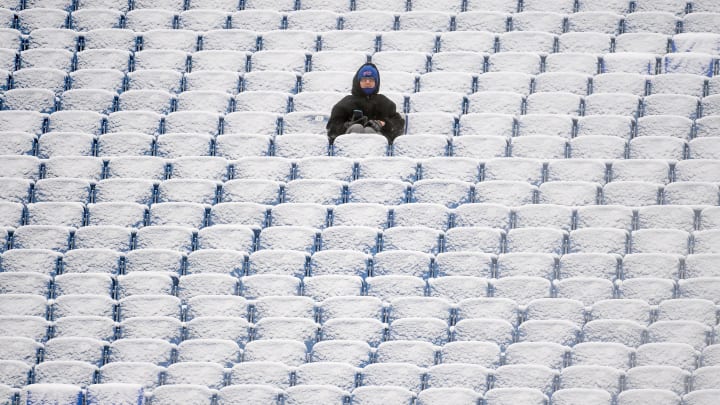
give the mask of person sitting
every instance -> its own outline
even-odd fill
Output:
[[[333,106],[329,120],[326,127],[330,143],[337,137],[344,134],[357,133],[377,133],[385,136],[390,143],[404,132],[405,121],[401,114],[397,113],[395,103],[385,96],[379,93],[380,77],[377,67],[371,63],[366,63],[359,68],[353,79],[351,95],[346,96]]]

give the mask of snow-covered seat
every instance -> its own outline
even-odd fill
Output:
[[[384,342],[379,345],[377,349],[377,363],[408,363],[413,364],[419,367],[429,367],[435,364],[436,354],[439,348],[429,342],[417,341],[405,341],[397,340]]]
[[[557,53],[549,54],[545,59],[545,72],[561,72],[578,73],[588,75],[595,75],[600,69],[599,59],[595,54],[575,52],[566,52],[562,53]]]
[[[504,365],[495,370],[493,388],[495,389],[523,387],[550,393],[552,389],[553,382],[559,374],[557,371],[540,365]]]
[[[433,73],[460,73],[471,74],[483,70],[485,56],[481,53],[469,51],[444,51],[432,55],[431,62]],[[421,79],[426,76],[422,75]],[[469,34],[467,31],[465,34]]]
[[[193,53],[193,63],[192,67],[194,71],[185,75],[185,82],[186,90],[214,90],[223,91],[232,94],[236,94],[240,89],[240,77],[238,71],[244,71],[245,67],[245,56],[243,52],[236,56],[237,51],[222,51],[210,50]]]
[[[125,271],[126,275],[134,272],[151,271],[166,272],[169,274],[179,275],[182,271],[182,267],[186,259],[186,255],[180,252],[162,249],[136,249],[126,253],[125,258],[127,263]]]
[[[158,138],[155,144],[155,152],[157,156],[165,158],[200,157],[209,157],[211,154],[212,143],[213,137],[207,133],[187,132],[189,133],[170,133],[164,134]],[[217,106],[216,109],[221,109],[222,107]],[[215,108],[211,106],[208,108]],[[212,120],[214,116],[209,119]]]
[[[158,202],[192,202],[204,204],[213,204],[217,198],[217,184],[215,181],[203,179],[169,179],[160,183],[158,190]]]
[[[109,340],[114,337],[117,324],[111,319],[104,316],[66,316],[55,321],[54,337],[89,337],[101,340]],[[90,293],[100,294],[102,292],[95,292],[89,290]],[[78,290],[73,293],[83,293]]]
[[[156,49],[175,49],[187,52],[192,52],[196,51],[198,38],[195,32],[183,29],[174,30],[172,29],[154,29],[142,33],[142,38],[143,50]]]
[[[647,327],[636,322],[628,320],[622,320],[602,319],[588,322],[583,326],[584,342],[620,343],[629,347],[639,347],[644,341],[643,336]]]
[[[555,10],[544,10],[536,8],[530,10],[524,10],[519,13],[515,13],[512,17],[512,29],[516,31],[533,31],[546,32],[557,35],[562,34],[565,15]]]
[[[520,387],[513,387],[511,388],[493,388],[485,393],[485,402],[489,405],[499,405],[516,403],[519,401],[529,405],[539,405],[547,403],[548,397],[539,390],[534,388]]]
[[[77,227],[82,226],[82,221],[81,219],[84,214],[85,209],[82,203],[76,202],[43,202],[39,203],[26,204],[26,225],[47,225]]]
[[[512,156],[519,157],[541,159],[560,159],[565,158],[568,148],[568,139],[554,135],[534,135],[513,138],[509,147]]]
[[[577,324],[582,324],[585,320],[585,308],[582,302],[577,300],[565,298],[542,298],[528,302],[524,315],[527,320],[567,320]]]
[[[31,188],[34,181],[27,179],[5,178],[0,178],[0,182],[3,190],[0,194],[0,200],[19,203],[27,203],[31,201]]]
[[[144,389],[152,389],[160,384],[160,377],[165,368],[149,362],[116,361],[105,365],[100,370],[99,379],[103,384],[118,383],[140,384]]]
[[[333,141],[332,150],[334,156],[357,158],[377,157],[386,156],[388,151],[388,140],[384,136],[377,134],[354,134],[351,136],[340,136]]]
[[[39,202],[72,202],[72,201],[85,203],[89,202],[90,190],[91,184],[89,180],[85,179],[80,179],[65,177],[56,177],[58,178],[41,179],[35,183],[34,194],[34,201]]]
[[[456,180],[428,179],[416,181],[413,185],[411,193],[411,202],[422,203],[430,203],[443,205],[449,208],[454,208],[463,204],[471,202],[473,186],[472,183]]]
[[[401,387],[387,386],[362,386],[353,390],[351,397],[351,403],[367,405],[378,405],[388,403],[400,405],[408,405],[414,403],[416,396],[413,392]]]
[[[208,405],[213,403],[216,391],[203,385],[199,385],[194,380],[192,384],[184,383],[186,384],[178,383],[160,386],[151,392],[150,396],[153,403],[158,404],[168,405],[173,403],[180,397],[198,404],[203,404]]]
[[[519,115],[521,112],[526,99],[521,94],[512,92],[488,91],[474,93],[468,97],[468,113],[489,113],[512,114]]]
[[[479,227],[474,227],[467,226],[448,230],[445,236],[446,252],[480,252],[492,254],[498,254],[502,251],[503,241],[506,235],[502,230]]]
[[[373,254],[378,251],[380,236],[377,228],[362,226],[333,226],[322,231],[320,239],[322,249],[327,250],[346,250],[362,252]]]
[[[700,352],[696,351],[692,346],[681,343],[673,343],[665,342],[663,343],[648,343],[641,346],[636,350],[636,362],[637,366],[659,365],[678,367],[689,372],[694,372],[700,356]]]
[[[187,111],[191,110],[200,111],[205,111],[223,114],[230,112],[232,96],[226,92],[209,90],[190,90],[181,93],[177,99],[177,111]]]
[[[100,135],[102,131],[104,123],[107,119],[105,115],[94,111],[72,110],[67,110],[63,111],[56,111],[49,116],[48,127],[49,131],[64,132],[81,132],[96,135]]]
[[[649,11],[638,11],[628,14],[624,23],[626,33],[650,32],[654,32],[666,35],[672,35],[678,32],[678,26],[681,20],[678,16],[663,10],[653,10]]]
[[[589,115],[591,116],[579,117],[577,121],[577,134],[578,138],[603,136],[606,137],[615,137],[623,139],[630,139],[635,129],[635,122],[632,117],[615,115]],[[609,94],[608,98],[618,95],[617,93],[604,93]],[[591,99],[591,109],[595,109],[592,105],[595,102]],[[618,105],[623,101],[618,100]],[[624,98],[621,94],[619,98]],[[599,93],[594,95],[600,96]],[[594,97],[592,95],[587,98]],[[576,138],[571,141],[576,141]]]
[[[356,367],[361,367],[370,363],[371,349],[370,345],[364,341],[332,340],[326,340],[316,343],[313,347],[309,355],[312,362],[321,362],[344,363]]]
[[[129,71],[131,59],[131,52],[126,50],[103,48],[101,49],[88,49],[83,51],[77,52],[76,57],[77,70],[90,69],[111,69],[118,70],[125,73]]]
[[[305,344],[297,340],[281,339],[270,339],[268,340],[258,340],[246,343],[243,360],[247,362],[256,362],[260,361],[281,362],[289,366],[298,366],[306,362],[307,349]]]
[[[554,112],[539,112],[518,117],[518,137],[537,136],[546,135],[566,138],[570,138],[573,132],[574,122],[572,116],[566,113]],[[567,93],[570,98],[577,101],[579,96],[573,94]],[[535,93],[528,97],[528,104],[531,100],[530,99],[542,93]],[[551,95],[560,93],[552,92],[554,93],[545,93]]]
[[[653,94],[644,98],[643,103],[643,111],[645,116],[660,115],[668,115],[672,114],[691,119],[697,118],[700,105],[698,98],[694,96],[674,94]]]
[[[149,49],[134,53],[134,58],[135,68],[139,70],[149,69],[158,70],[171,70],[179,72],[186,72],[189,65],[190,57],[190,53],[186,51],[175,49]]]
[[[597,389],[602,390],[609,394],[616,395],[622,390],[621,381],[625,375],[625,371],[607,366],[595,365],[578,365],[564,368],[560,374],[560,389],[576,389],[580,388],[589,389]]]
[[[628,152],[630,159],[657,159],[680,160],[684,159],[685,155],[687,154],[688,144],[686,140],[677,137],[669,136],[643,136],[630,140],[629,145]]]
[[[87,403],[96,405],[101,404],[104,398],[113,397],[120,401],[134,402],[143,400],[143,387],[139,384],[121,383],[116,385],[110,384],[93,384],[87,387],[86,386],[85,397]]]
[[[125,27],[137,32],[144,32],[156,29],[172,29],[176,18],[177,18],[177,11],[168,10],[157,8],[139,8],[126,12]]]
[[[604,319],[625,319],[634,321],[640,324],[649,324],[651,319],[651,307],[646,301],[637,299],[627,299],[622,298],[618,299],[610,299],[598,301],[592,304],[589,314],[591,320]]]
[[[122,12],[108,8],[100,9],[82,8],[72,12],[71,28],[81,32],[87,32],[96,29],[119,29],[121,18],[123,14]]]
[[[349,226],[369,226],[382,229],[388,226],[388,216],[389,208],[385,205],[374,203],[345,203],[337,206],[333,208],[333,226],[340,226],[344,225]]]
[[[708,10],[709,11],[692,12],[694,13],[687,14],[682,17],[682,22],[683,32],[692,33],[713,32],[717,32],[716,27],[717,10],[712,11]]]
[[[499,52],[529,52],[535,52],[539,54],[553,53],[555,47],[555,43],[558,37],[548,32],[536,31],[509,31],[498,35]]]
[[[595,93],[585,98],[585,115],[600,115],[604,116],[613,115],[620,115],[634,118],[638,116],[641,108],[641,98],[635,95],[624,93]]]
[[[228,28],[230,20],[230,15],[227,11],[212,9],[192,9],[180,12],[178,20],[178,28],[183,29],[197,31],[205,31],[215,29],[223,29]]]
[[[526,182],[506,180],[489,180],[475,184],[475,202],[480,203],[486,203],[501,204],[511,206],[515,206],[529,204],[534,201],[534,197],[537,191],[537,187]]]
[[[634,278],[653,277],[673,279],[677,279],[680,271],[680,260],[679,256],[668,253],[636,253],[626,255],[623,259],[623,274],[625,278]]]
[[[328,91],[347,92],[351,91],[352,84],[353,72],[343,71],[314,71],[303,74],[301,81],[303,91]],[[413,90],[414,88],[414,75],[413,77]],[[257,74],[261,72],[252,72],[251,73]],[[382,78],[386,78],[385,74]],[[382,88],[387,89],[387,86]]]
[[[542,204],[551,204],[577,206],[594,205],[599,201],[600,195],[601,185],[597,183],[586,181],[554,181],[541,184],[539,188],[538,202]]]
[[[28,34],[36,29],[49,28],[66,28],[68,20],[69,12],[65,10],[43,7],[34,8],[27,8],[16,12],[17,18],[17,28],[25,34]]]
[[[12,73],[13,89],[39,88],[37,87],[53,91],[56,95],[61,93],[66,89],[68,74],[64,71],[59,69],[47,68],[27,68],[17,70]]]
[[[137,39],[136,35],[132,30],[126,29],[95,29],[83,34],[85,45],[83,49],[102,49],[106,48],[130,51],[135,51],[137,47]]]
[[[429,203],[415,203],[413,204],[403,204],[393,209],[393,222],[395,226],[423,226],[445,231],[449,227],[450,211],[444,205]],[[433,213],[428,216],[427,213]]]
[[[233,12],[230,16],[230,24],[232,29],[242,30],[263,31],[270,29],[281,29],[283,18],[283,14],[272,7],[265,9],[246,8],[242,10]]]
[[[403,136],[395,139],[392,150],[393,156],[416,158],[420,159],[424,158],[439,157],[446,156],[448,152],[451,133],[454,129],[456,119],[448,113],[439,112],[435,113],[413,113],[413,123],[408,122],[409,128],[418,131],[410,136]],[[428,122],[432,124],[424,126]]]
[[[181,91],[182,72],[165,69],[148,69],[146,70],[138,70],[128,73],[128,90],[163,90],[172,93],[177,93]]]
[[[681,369],[677,367],[671,366],[653,365],[655,366],[636,366],[626,372],[625,384],[628,390],[645,389],[661,389],[673,392],[677,395],[681,395],[686,392],[686,388],[691,376],[690,372]]]
[[[568,32],[563,34],[558,37],[558,41],[559,51],[563,53],[574,53],[603,54],[611,51],[612,37],[609,33],[597,32],[580,32],[576,31],[574,32]],[[616,31],[618,26],[615,26]]]
[[[538,365],[555,369],[559,369],[564,363],[564,359],[570,354],[570,348],[556,343],[548,342],[520,342],[510,345],[507,349],[507,360],[505,364],[509,365],[532,364]]]
[[[319,385],[330,386],[349,391],[354,388],[358,370],[357,368],[349,364],[332,362],[321,362],[308,363],[300,366],[296,371],[296,380],[299,386],[311,385],[307,389],[314,389],[313,385]]]
[[[688,253],[689,237],[689,232],[678,229],[641,229],[632,232],[631,253],[674,253],[683,255]]]
[[[45,341],[49,335],[49,330],[50,322],[43,317],[12,315],[7,315],[5,316],[0,316],[0,324],[3,328],[2,337],[23,338],[30,339],[38,342]],[[26,370],[29,365],[24,362],[14,360],[15,364],[10,367],[17,371],[20,365],[22,370]],[[18,385],[23,385],[27,380],[21,377],[21,381]]]
[[[131,202],[102,202],[88,205],[87,209],[88,217],[88,225],[114,225],[128,227],[138,227],[142,225],[147,214],[147,207],[137,203]]]
[[[123,89],[123,85],[126,78],[125,73],[121,71],[112,69],[84,69],[70,73],[70,85],[72,89],[97,89],[118,92]]]
[[[499,319],[467,319],[458,322],[455,326],[453,337],[454,341],[484,341],[493,343],[501,347],[506,347],[513,342],[513,336],[515,332],[515,328],[509,322]]]
[[[39,295],[31,294],[3,294],[0,301],[3,305],[2,315],[17,315],[24,316],[45,317],[51,307],[49,306],[46,298]],[[10,345],[8,351],[3,353],[2,359],[16,359],[12,356],[8,356],[8,353],[13,353],[14,348]],[[25,349],[29,352],[30,348],[26,346],[18,346],[20,353]],[[7,309],[14,305],[16,309]],[[20,355],[26,359],[29,357]]]
[[[3,109],[12,110],[26,110],[49,114],[55,111],[56,103],[55,94],[51,90],[31,88],[24,89],[14,89],[6,91],[3,97]]]
[[[687,51],[689,52],[678,52],[666,54],[661,60],[663,73],[687,73],[706,76],[709,76],[711,70],[710,66],[716,59],[711,55],[706,53]],[[675,41],[670,46],[675,46]],[[676,34],[680,35],[684,34]]]
[[[606,391],[601,389],[581,388],[561,388],[553,393],[551,399],[554,404],[561,405],[570,405],[579,401],[594,405],[608,405],[612,404],[612,395]]]
[[[324,322],[320,331],[323,340],[353,340],[366,342],[373,347],[377,347],[383,340],[388,325],[376,319],[368,318],[333,318]]]
[[[521,342],[547,342],[556,343],[565,346],[572,346],[579,342],[581,329],[579,325],[567,320],[528,320],[519,325],[518,330],[518,340]]]
[[[606,184],[603,188],[603,200],[605,205],[618,205],[639,206],[656,205],[659,200],[659,195],[662,188],[661,184],[638,181],[619,181]]]
[[[405,203],[410,189],[410,184],[399,180],[365,179],[360,179],[352,182],[348,185],[348,202],[355,203],[378,203],[390,205],[395,205]]]
[[[606,342],[593,342],[587,341],[576,345],[571,350],[571,360],[573,365],[595,365],[611,367],[623,370],[630,368],[630,363],[631,355],[636,350],[620,343]]]
[[[125,321],[135,317],[158,317],[180,319],[181,307],[180,300],[176,297],[168,295],[134,295],[123,299],[119,301],[119,309],[121,312],[121,319]]]
[[[19,394],[20,399],[24,402],[33,401],[37,401],[41,403],[46,402],[60,402],[75,403],[83,400],[83,391],[82,386],[70,384],[64,384],[59,382],[55,383],[53,381],[44,383],[37,382],[23,387]],[[87,385],[93,384],[91,380]]]
[[[117,95],[113,92],[100,89],[76,89],[70,90],[63,93],[60,98],[60,105],[62,109],[69,110],[86,110],[95,111],[102,114],[108,114],[114,111]]]
[[[576,72],[547,72],[539,75],[535,78],[534,85],[534,91],[539,92],[565,92],[583,96],[587,95],[590,88],[590,75]]]
[[[318,37],[316,33],[309,31],[286,29],[282,30],[274,30],[263,32],[261,35],[262,50],[266,51],[273,50],[302,50],[308,52],[316,52]]]
[[[372,55],[372,60],[380,70],[408,72],[414,74],[422,74],[428,72],[428,67],[430,60],[430,54],[425,52],[413,51],[384,51],[378,52]],[[393,91],[386,87],[385,87],[386,90]]]
[[[507,51],[500,53],[492,54],[488,60],[488,72],[512,72],[523,73],[531,75],[535,75],[541,73],[541,58],[539,54],[534,52],[517,52]]]
[[[46,249],[11,249],[3,254],[0,268],[4,272],[28,272],[28,271],[54,276],[57,272],[59,264],[63,256],[61,253]],[[32,263],[31,267],[28,265]]]
[[[452,302],[458,302],[465,299],[481,296],[487,295],[489,290],[489,281],[485,278],[474,276],[469,276],[460,275],[456,276],[445,276],[428,279],[429,292],[429,296],[442,298]]]
[[[424,91],[417,93],[411,94],[409,98],[410,113],[415,113],[430,112],[434,111],[452,113],[459,115],[462,111],[465,100],[462,94],[455,92]]]
[[[556,292],[557,298],[565,298],[577,300],[589,305],[600,300],[610,299],[614,297],[614,285],[612,281],[606,279],[595,277],[573,277],[561,280],[554,280],[552,284]]]
[[[418,89],[422,92],[454,92],[462,94],[468,94],[472,93],[474,75],[468,72],[458,71],[434,71],[421,75],[418,79]],[[407,93],[412,93],[414,90],[411,79],[412,79],[401,72],[397,72],[397,86],[396,91]]]
[[[430,32],[444,32],[451,31],[451,22],[454,14],[443,10],[421,10],[413,9],[412,11],[402,12],[398,14],[398,30],[416,30]]]
[[[488,368],[495,368],[499,366],[500,352],[500,347],[492,342],[466,341],[458,342],[456,341],[444,345],[440,352],[441,359],[443,364],[473,364],[482,366]]]
[[[389,11],[388,6],[386,5],[378,9],[365,9],[361,8],[349,13],[343,14],[343,30],[351,30],[378,31],[382,32],[387,31],[391,31],[395,29],[397,12]]]
[[[54,250],[60,252],[65,252],[68,248],[70,237],[74,230],[73,228],[62,226],[38,225],[26,225],[15,230],[13,247],[20,249],[29,249],[38,248]]]
[[[309,7],[308,8],[286,13],[287,28],[291,30],[308,30],[322,33],[339,29],[339,10],[332,10]]]
[[[118,299],[138,294],[162,294],[171,295],[175,285],[177,284],[177,279],[166,273],[146,272],[139,272],[131,274],[118,276],[117,281]]]
[[[457,305],[456,316],[456,320],[473,319],[497,319],[504,320],[514,325],[518,324],[519,318],[518,306],[515,301],[507,298],[501,298],[494,297],[490,298],[470,298],[461,300]]]
[[[221,339],[192,339],[184,341],[178,345],[177,354],[178,360],[182,362],[207,362],[216,363],[228,367],[232,367],[240,361],[242,351],[237,342]]]
[[[158,113],[150,111],[119,111],[110,114],[107,120],[106,133],[116,133],[131,132],[144,134],[154,136],[159,135],[163,117]]]
[[[249,202],[261,204],[274,205],[280,203],[280,195],[282,183],[273,180],[257,179],[237,179],[226,182],[223,186],[221,200],[224,202]]]
[[[292,49],[284,50],[267,50],[257,51],[251,55],[249,63],[251,67],[250,70],[254,72],[267,71],[281,71],[299,73],[305,72],[307,67],[309,57],[307,51]]]
[[[431,53],[435,50],[436,44],[436,34],[427,31],[405,30],[393,31],[382,33],[380,37],[382,51],[410,51]]]
[[[378,363],[369,365],[363,368],[360,373],[364,386],[392,386],[401,387],[414,392],[420,391],[425,370],[414,365],[400,363],[396,364],[392,363]]]
[[[290,98],[288,93],[275,91],[245,91],[238,94],[235,98],[235,111],[263,111],[282,114],[287,113],[290,103]],[[201,72],[194,72],[197,74]]]
[[[425,296],[426,283],[422,278],[405,275],[383,275],[366,278],[368,296],[374,296],[386,301],[399,297],[414,296]]]
[[[280,396],[284,395],[284,391],[273,386],[257,384],[240,384],[224,387],[218,394],[218,403],[223,405],[236,404],[249,405],[258,401],[267,403],[271,403],[279,401]]]
[[[555,277],[555,268],[557,264],[557,256],[552,253],[519,251],[506,253],[499,255],[496,262],[496,274],[498,278],[519,276],[532,277],[539,277],[551,280]]]
[[[659,304],[661,301],[674,298],[676,289],[675,285],[675,281],[671,280],[656,278],[633,278],[617,283],[618,289],[618,296],[623,298],[643,300],[654,305]]]
[[[135,202],[140,204],[149,205],[153,200],[155,181],[148,179],[121,178],[115,179],[106,179],[98,182],[96,186],[95,197],[95,202]]]
[[[629,160],[617,160],[613,162],[610,171],[610,182],[634,181],[651,182],[657,184],[667,184],[669,181],[670,167],[667,161],[659,159],[633,159]]]
[[[612,10],[581,10],[568,16],[568,32],[595,32],[616,35],[619,33],[623,16],[622,14]]]
[[[711,404],[715,397],[718,393],[718,389],[702,389],[704,390],[699,390],[688,393],[683,396],[683,402],[689,405],[706,405]]]
[[[667,52],[669,43],[669,38],[667,35],[656,32],[629,32],[618,35],[615,39],[616,51],[620,53],[631,52],[657,54],[663,54]]]
[[[602,56],[601,73],[631,73],[647,75],[655,74],[657,70],[659,62],[656,54],[643,52],[623,52],[621,53],[607,53]]]
[[[135,317],[124,320],[119,324],[122,338],[148,338],[164,340],[174,344],[180,343],[183,327],[182,323],[178,319],[164,316],[150,316],[148,317]]]

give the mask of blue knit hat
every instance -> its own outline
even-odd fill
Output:
[[[370,65],[364,65],[358,72],[358,81],[364,78],[372,78],[376,84],[374,88],[370,88],[362,89],[366,94],[371,94],[376,90],[379,79],[379,74],[376,68]]]

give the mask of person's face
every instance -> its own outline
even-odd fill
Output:
[[[364,77],[360,79],[359,84],[360,82],[360,87],[364,89],[370,89],[375,87],[375,80],[371,77]]]

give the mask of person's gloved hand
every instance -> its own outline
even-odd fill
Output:
[[[379,133],[383,132],[382,131],[382,128],[383,126],[381,121],[377,120],[370,120],[369,122],[368,120],[367,126],[369,126],[375,131]]]

